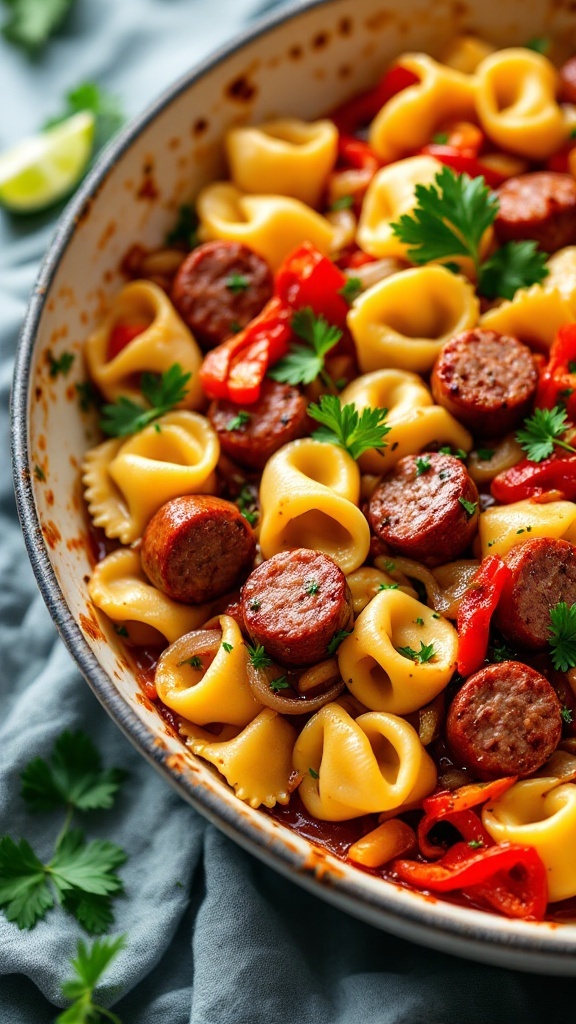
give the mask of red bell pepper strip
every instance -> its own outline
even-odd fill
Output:
[[[371,171],[373,175],[382,166],[382,162],[375,151],[366,142],[353,136],[340,135],[338,142],[338,152],[336,170],[354,169]]]
[[[547,493],[553,491],[563,500],[576,501],[576,454],[559,454],[553,453],[550,457],[538,463],[525,459],[495,477],[491,483],[491,494],[500,504],[507,504],[531,498],[538,498]]]
[[[275,293],[281,301],[294,309],[310,307],[316,316],[322,316],[331,324],[343,329],[346,325],[346,317],[349,310],[349,305],[339,292],[346,285],[347,279],[343,273],[330,259],[323,255],[309,242],[304,242],[301,246],[288,255],[277,271],[275,278]]]
[[[562,145],[561,148],[551,155],[547,160],[545,165],[547,170],[559,173],[570,173],[569,158],[570,153],[576,146],[576,141],[570,140]]]
[[[494,188],[502,184],[506,179],[506,175],[500,173],[485,165],[482,161],[474,152],[460,149],[454,146],[432,143],[423,147],[420,152],[425,155],[430,155],[443,164],[451,168],[457,173],[465,173],[472,178],[483,176],[488,186]]]
[[[442,790],[432,794],[424,799],[422,805],[426,815],[435,816],[438,820],[452,813],[466,810],[492,800],[498,799],[517,780],[517,776],[512,776],[486,782],[475,782],[458,788],[454,790]]]
[[[456,843],[439,862],[432,864],[400,859],[394,861],[389,865],[393,877],[416,888],[441,893],[457,891],[484,899],[508,917],[541,920],[546,910],[547,898],[546,868],[534,848],[507,843],[475,850],[466,843]]]
[[[457,667],[460,675],[466,677],[478,670],[484,660],[488,646],[490,621],[495,610],[501,593],[505,584],[510,577],[511,571],[498,555],[491,555],[483,560],[468,589],[461,600],[457,618],[458,642]]]
[[[335,262],[342,269],[353,269],[376,261],[376,257],[370,255],[357,247],[352,246],[341,252]]]
[[[425,815],[418,824],[417,837],[420,853],[429,860],[440,859],[446,852],[445,847],[430,841],[429,834],[433,827],[440,821],[446,821],[457,830],[465,841],[479,847],[487,848],[493,845],[493,841],[477,814],[472,809],[468,810],[455,811],[445,815]]]
[[[384,105],[394,96],[406,88],[419,82],[418,76],[399,64],[388,70],[373,89],[359,94],[336,109],[331,116],[339,131],[343,134],[351,135],[369,123]]]
[[[149,325],[147,322],[121,323],[114,324],[108,339],[107,356],[108,361],[113,360],[133,339],[146,330]]]
[[[269,366],[287,353],[292,334],[291,319],[294,311],[279,298],[273,297],[263,309],[243,330],[207,353],[200,369],[200,379],[207,397],[216,399],[223,398],[242,404],[251,404],[258,400],[261,384]]]
[[[576,323],[570,323],[559,328],[557,335],[551,347],[548,362],[540,375],[537,388],[535,401],[537,407],[546,408],[551,408],[561,403],[566,409],[569,419],[576,419]]]

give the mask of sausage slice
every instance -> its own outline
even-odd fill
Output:
[[[447,741],[455,760],[471,770],[476,778],[487,780],[509,775],[529,775],[543,765],[556,748],[561,738],[561,708],[553,688],[544,676],[525,664],[513,660],[487,666],[468,678],[456,695],[449,709],[446,724]]]
[[[529,411],[537,383],[537,372],[530,349],[516,338],[500,334],[494,331],[477,328],[457,334],[443,346],[432,373],[431,386],[435,401],[444,407],[478,436],[494,436],[496,426],[498,433],[506,433],[522,421]]]
[[[512,548],[505,558],[512,572],[501,594],[495,616],[495,623],[504,636],[512,642],[533,650],[546,649],[550,636],[550,610],[559,602],[566,602],[569,606],[576,603],[576,546],[564,540],[542,537],[526,541]]]
[[[235,505],[222,499],[206,495],[187,495],[173,499],[160,508],[148,525],[142,541],[141,554],[142,568],[152,583],[173,599],[190,604],[200,604],[223,595],[237,587],[251,569],[255,552],[255,539],[249,524]]]
[[[344,573],[327,555],[311,549],[293,549],[275,555],[262,563],[250,574],[241,591],[242,609],[245,627],[253,642],[263,646],[271,658],[287,666],[310,665],[330,657],[329,645],[338,631],[351,629],[353,616],[351,596]]]
[[[273,283],[271,271],[264,259],[243,244],[227,240],[206,242],[193,250],[182,263],[174,279],[171,296],[173,303],[201,346],[206,350],[215,347],[242,328],[259,313],[272,295]]]
[[[244,409],[227,400],[215,400],[210,406],[208,416],[218,435],[222,450],[233,460],[248,468],[262,469],[271,455],[285,444],[304,435],[307,430],[307,405],[303,396],[297,388],[265,378],[262,384],[258,401]]]
[[[516,240],[534,239],[541,249],[550,253],[576,242],[576,180],[569,174],[547,171],[539,171],[511,178],[506,181],[496,190],[500,203],[500,207],[494,223],[495,230],[500,243]]]
[[[368,508],[367,517],[372,531],[396,553],[432,566],[457,558],[470,544],[476,532],[478,520],[478,493],[475,485],[460,460],[452,456],[439,453],[424,453],[419,456],[413,455],[402,458],[373,493]]]

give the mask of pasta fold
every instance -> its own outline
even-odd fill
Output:
[[[303,776],[299,791],[303,804],[314,818],[331,821],[347,820],[364,814],[400,808],[403,804],[420,799],[431,792],[436,783],[436,769],[412,725],[396,715],[370,712],[353,719],[340,705],[328,704],[316,713],[305,725],[294,746],[293,764],[296,770]]]
[[[137,624],[157,631],[171,644],[184,634],[201,627],[211,614],[212,605],[187,606],[175,601],[150,584],[142,568],[139,552],[126,548],[120,548],[107,556],[96,565],[88,585],[88,592],[94,605],[103,612],[114,622],[125,624],[131,643],[149,643],[151,638],[147,632],[137,628]]]
[[[473,443],[470,433],[444,408],[435,404],[429,390],[418,375],[405,371],[394,369],[382,369],[358,377],[339,395],[342,405],[353,403],[359,411],[365,408],[388,408],[386,423],[390,429],[385,439],[387,445],[380,449],[369,449],[359,457],[358,462],[363,473],[386,474],[404,456],[417,453],[436,443],[471,451]]]
[[[360,492],[360,473],[357,465],[348,453],[337,446],[306,438],[285,445],[268,460],[263,473],[260,487],[261,517],[260,544],[264,558],[269,558],[281,551],[300,547],[313,548],[330,556],[346,574],[365,563],[370,544],[370,532],[366,519],[358,507]]]
[[[381,109],[371,124],[369,132],[369,143],[384,161],[397,160],[407,153],[421,149],[428,142],[442,122],[461,119],[472,120],[475,110],[476,78],[439,63],[425,53],[406,53],[399,57],[397,63],[417,76],[419,81],[392,97]]]
[[[293,773],[292,755],[297,733],[295,729],[283,716],[269,708],[265,708],[235,737],[225,741],[200,739],[192,740],[190,746],[194,753],[213,764],[235,791],[237,797],[256,808],[262,805],[271,808],[278,803],[286,805],[290,798],[290,781]]]
[[[86,452],[83,467],[83,480],[87,505],[95,525],[103,528],[108,537],[117,538],[124,544],[132,543],[140,537],[153,514],[168,500],[184,494],[215,493],[217,489],[215,471],[220,452],[218,437],[207,419],[198,413],[186,411],[175,411],[164,415],[144,429],[126,440],[119,438],[106,441]]]
[[[287,255],[304,241],[309,241],[324,254],[330,252],[333,245],[335,230],[328,220],[298,199],[280,195],[245,195],[233,184],[226,182],[216,182],[205,187],[198,196],[196,207],[200,222],[200,234],[203,240],[226,239],[243,243],[260,255],[268,262],[272,270],[276,270]]]
[[[347,316],[347,322],[356,344],[359,365],[362,373],[392,367],[425,373],[431,370],[444,343],[455,334],[474,326],[478,320],[479,303],[472,286],[464,277],[454,274],[442,267],[430,265],[402,271],[374,285],[359,296]]]
[[[476,68],[477,83],[476,108],[481,125],[492,141],[506,150],[534,160],[544,160],[562,145],[568,134],[562,111],[556,100],[558,76],[553,64],[543,55],[524,47],[499,50],[489,55]]]
[[[408,246],[395,235],[391,225],[403,215],[411,213],[417,204],[415,190],[416,184],[431,185],[442,166],[433,157],[424,155],[405,159],[383,168],[376,173],[367,189],[362,206],[356,234],[358,246],[371,255],[380,258],[389,256],[405,260]]]
[[[200,409],[205,403],[198,372],[203,357],[200,349],[188,328],[180,318],[165,292],[151,281],[132,281],[124,286],[114,299],[109,313],[85,342],[85,356],[90,376],[108,401],[113,403],[122,395],[142,405],[141,391],[138,385],[139,375],[144,372],[162,374],[175,364],[179,364],[183,371],[192,375],[181,408]],[[110,359],[108,353],[110,336],[115,324],[143,323],[149,325]]]
[[[243,192],[290,196],[312,207],[318,206],[326,185],[326,180],[336,161],[338,140],[338,132],[333,122],[328,120],[306,122],[296,118],[289,118],[263,123],[256,127],[250,126],[233,128],[226,134],[225,143],[232,181]]]
[[[428,703],[444,689],[456,668],[458,635],[451,623],[414,598],[398,590],[383,590],[375,596],[357,618],[353,631],[339,646],[337,656],[341,675],[353,695],[371,710],[403,715],[418,710]],[[432,645],[433,654],[427,661],[419,662],[417,655],[422,645]],[[407,655],[408,650],[414,651],[414,657]]]
[[[453,38],[440,53],[440,62],[464,74],[473,74],[481,61],[494,52],[495,47],[479,37],[468,35],[461,35]]]
[[[489,802],[483,809],[482,816],[483,823],[488,832],[497,843],[511,842],[532,847],[536,850],[546,867],[549,898],[552,903],[576,895],[576,869],[573,853],[576,842],[576,785],[572,783],[558,783],[558,778],[531,778],[518,781],[497,800]]]
[[[576,543],[576,504],[568,501],[554,501],[542,504],[527,499],[506,505],[490,507],[479,516],[479,539],[482,559],[489,554],[497,554],[503,556],[513,547],[527,540],[539,537],[561,538]]]
[[[481,327],[517,337],[532,348],[547,354],[560,326],[573,321],[574,315],[568,302],[559,289],[547,281],[542,285],[534,285],[526,289],[519,289],[512,300],[506,301],[482,315],[479,322]]]
[[[194,633],[183,636],[164,651],[159,660],[156,672],[155,683],[160,699],[174,711],[195,724],[204,725],[217,722],[244,727],[262,710],[262,705],[256,701],[248,684],[246,670],[248,654],[240,629],[234,619],[226,615],[221,615],[219,621],[222,637],[214,658],[205,669],[202,658],[200,668],[193,665],[189,656],[190,641],[198,638]]]

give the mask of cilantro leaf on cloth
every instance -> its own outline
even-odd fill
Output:
[[[71,806],[82,811],[111,808],[114,798],[126,774],[119,769],[103,769],[100,755],[90,738],[81,731],[73,732],[65,731],[56,741],[48,762],[39,756],[31,761],[22,772],[22,796],[34,811],[49,811],[61,806]]]
[[[0,905],[3,909],[8,920],[16,923],[20,929],[31,929],[54,904],[54,898],[47,880],[45,868],[27,841],[22,838],[17,844],[7,835],[0,839]]]
[[[2,32],[6,39],[33,54],[39,51],[47,42],[57,29],[76,0],[3,0],[10,10],[8,19],[2,27]]]
[[[125,946],[125,937],[121,935],[114,939],[110,938],[96,939],[89,949],[82,939],[78,942],[76,956],[71,961],[75,976],[61,984],[62,996],[74,1001],[70,1007],[62,1012],[56,1019],[56,1024],[97,1024],[106,1020],[116,1024],[121,1024],[117,1015],[95,1003],[93,998],[95,989],[110,963]]]
[[[44,129],[53,127],[77,113],[84,111],[88,111],[95,115],[95,126],[93,152],[96,152],[119,131],[125,119],[121,104],[117,97],[109,93],[93,81],[85,81],[69,91],[65,97],[65,108],[61,114],[49,119],[44,126]]]

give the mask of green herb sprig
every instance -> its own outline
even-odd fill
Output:
[[[96,939],[90,948],[82,940],[78,941],[76,955],[71,961],[74,977],[62,983],[61,990],[64,997],[73,1001],[71,1006],[58,1015],[55,1024],[98,1024],[106,1019],[114,1024],[121,1024],[119,1016],[101,1006],[94,1001],[94,993],[96,988],[111,962],[126,945],[125,935],[114,938]]]
[[[558,602],[550,611],[550,618],[551,624],[549,628],[550,634],[549,645],[551,652],[551,658],[554,668],[565,673],[576,666],[576,604],[568,606],[566,602]]]
[[[288,354],[277,362],[268,372],[268,376],[277,381],[295,386],[301,384],[308,385],[318,377],[333,391],[335,386],[325,368],[325,358],[342,337],[342,331],[334,325],[330,325],[323,316],[316,316],[309,306],[295,312],[292,318],[291,325],[294,333],[307,344],[293,344]]]
[[[381,408],[364,408],[359,414],[354,404],[341,405],[339,399],[333,395],[322,395],[319,404],[311,403],[308,409],[308,415],[323,425],[313,433],[312,437],[316,440],[337,445],[347,451],[355,461],[365,451],[373,448],[380,449],[386,446],[385,437],[391,428],[386,425],[387,409]]]
[[[99,425],[108,436],[122,437],[137,433],[172,409],[182,401],[188,390],[187,386],[191,376],[190,372],[184,373],[179,364],[174,364],[164,373],[160,375],[145,372],[141,376],[140,386],[143,396],[149,403],[148,409],[122,395],[115,403],[104,405],[102,411],[103,417]]]
[[[539,462],[552,455],[555,445],[571,453],[576,453],[576,449],[562,439],[562,436],[571,425],[567,420],[566,410],[560,406],[555,406],[551,409],[536,408],[533,415],[524,420],[524,427],[516,432],[516,439],[526,454],[529,461]]]
[[[432,643],[427,645],[420,641],[420,649],[418,652],[409,646],[399,647],[396,649],[401,655],[417,663],[422,664],[432,660],[435,655],[434,644]]]

